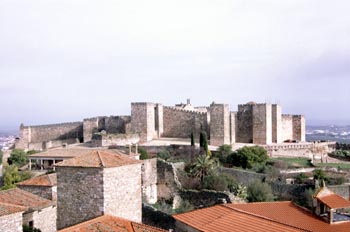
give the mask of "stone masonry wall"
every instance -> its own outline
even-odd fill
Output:
[[[212,104],[210,107],[210,144],[215,146],[219,146],[225,144],[230,144],[230,115],[229,106],[226,104]]]
[[[22,232],[22,223],[23,225],[22,218],[22,212],[17,213],[12,214],[8,215],[2,216],[0,218],[0,231],[5,232]]]
[[[57,175],[57,228],[60,229],[92,219],[103,214],[103,172],[103,168],[80,168],[60,167],[56,167]]]
[[[149,141],[157,137],[157,134],[155,120],[156,120],[155,115],[155,111],[156,104],[150,103],[132,103],[131,106],[131,124],[130,131],[126,132],[128,133],[136,133],[140,134],[140,141],[142,142]]]
[[[270,104],[257,104],[253,105],[253,143],[256,144],[268,144],[272,143],[272,119],[271,117],[272,109]]]
[[[252,143],[253,141],[253,105],[249,104],[245,104],[247,105],[238,105],[237,119],[236,142],[243,143]]]
[[[135,144],[139,142],[140,138],[138,134],[94,134],[94,135],[91,142],[92,146],[99,147],[118,146],[123,146],[131,144]]]
[[[35,228],[37,228],[41,230],[41,232],[56,232],[57,230],[56,226],[57,214],[57,209],[55,206],[51,206],[43,209],[42,210],[33,212],[33,216],[32,214],[34,224],[33,224]]]
[[[54,124],[50,125],[34,126],[30,126],[31,133],[30,142],[40,142],[54,140],[64,140],[72,138],[82,138],[83,136],[83,123],[81,122],[72,122],[74,123],[70,123]]]
[[[142,207],[141,184],[141,162],[140,164],[136,164],[112,168],[106,168],[103,170],[103,174],[104,206],[104,214],[112,215],[123,218],[129,220],[141,223],[142,221]]]
[[[304,116],[300,115],[293,115],[293,139],[296,140],[301,141],[305,141],[305,120]]]
[[[39,196],[46,199],[52,200],[56,200],[57,194],[54,190],[55,186],[54,187],[46,186],[30,186],[18,185],[17,187],[21,189],[29,192]]]
[[[288,140],[292,140],[293,138],[293,116],[291,115],[282,115],[282,129],[283,133],[282,134],[282,141]]]
[[[237,120],[237,113],[235,112],[230,112],[230,142],[231,144],[236,143],[236,136]]]
[[[207,113],[178,109],[171,107],[163,107],[163,122],[164,128],[163,137],[187,138],[189,138],[192,131],[196,134],[200,134],[200,131],[205,130],[209,135],[207,117]]]
[[[152,158],[154,159],[148,159],[143,161],[142,170],[142,196],[145,202],[149,204],[153,204],[157,202],[158,201],[157,180],[158,182],[157,173],[157,158]]]
[[[278,104],[273,104],[272,107],[272,142],[275,143],[279,143],[283,142],[282,137],[282,113],[281,106],[277,105]]]
[[[99,118],[97,117],[93,118],[84,119],[83,124],[83,132],[84,142],[88,142],[91,141],[93,134],[98,131],[99,122]]]

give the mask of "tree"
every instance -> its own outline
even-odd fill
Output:
[[[313,172],[314,181],[315,180],[321,181],[325,181],[325,182],[329,180],[328,176],[327,178],[325,171],[324,173],[324,170],[320,169],[315,169]]]
[[[220,146],[219,146],[217,150],[217,157],[218,157],[220,162],[223,163],[227,163],[227,157],[231,154],[232,154],[233,150],[232,152],[232,146],[227,144],[225,144]]]
[[[258,163],[263,164],[267,162],[268,158],[267,152],[263,147],[257,146],[245,146],[232,153],[228,158],[228,162],[233,165],[239,167],[251,169],[254,165]]]
[[[147,151],[143,148],[141,147],[138,148],[138,153],[140,153],[140,157],[139,155],[140,160],[144,160],[149,158],[148,155]]]
[[[199,145],[201,147],[205,146],[204,145],[204,136],[203,132],[200,132]]]
[[[191,132],[191,146],[194,147],[195,145],[195,141],[194,134],[195,133]]]
[[[200,178],[201,183],[203,183],[204,177],[215,173],[218,167],[218,163],[216,159],[211,159],[211,157],[205,154],[201,155],[200,155],[194,163],[192,167],[191,172],[194,176]]]
[[[200,147],[203,148],[207,155],[211,156],[211,153],[208,147],[208,142],[207,133],[204,131],[203,130],[200,134]]]
[[[272,192],[271,187],[266,183],[260,182],[262,181],[255,180],[249,184],[247,191],[247,198],[249,202],[262,202],[273,201],[274,198]]]
[[[24,165],[28,162],[28,158],[26,152],[24,150],[20,149],[14,149],[11,153],[9,158],[8,159],[9,164],[13,164],[18,166],[19,167],[23,166]]]
[[[171,156],[170,152],[166,150],[164,150],[157,153],[157,158],[159,158],[165,160],[169,159]]]
[[[15,165],[8,165],[6,162],[4,165],[3,178],[4,182],[4,186],[1,188],[2,190],[7,189],[14,188],[16,183],[23,181],[32,177],[32,173],[29,171],[21,172],[19,171],[17,166]]]

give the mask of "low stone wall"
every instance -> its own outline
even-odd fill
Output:
[[[93,147],[101,147],[116,146],[120,145],[121,146],[125,146],[131,144],[137,144],[140,140],[140,138],[138,134],[94,134],[91,142]]]
[[[221,167],[220,172],[232,176],[240,183],[246,186],[248,185],[255,180],[259,180],[261,181],[265,179],[266,179],[266,175],[264,174],[247,171],[238,169],[230,168],[222,168]]]
[[[334,186],[327,186],[328,188],[337,194],[348,200],[350,200],[350,185],[336,185]]]
[[[232,203],[234,199],[234,195],[228,192],[219,192],[211,190],[200,190],[202,191],[194,190],[181,190],[179,193],[182,201],[187,201],[191,204],[197,209],[200,208],[207,207],[226,202],[227,203]]]
[[[301,184],[303,185],[293,184],[287,184],[275,182],[271,182],[273,183],[270,183],[272,189],[272,193],[280,198],[284,200],[290,200],[299,202],[303,200],[305,198],[305,194],[304,194],[307,189],[314,189],[314,185],[309,185]]]
[[[150,159],[146,160],[143,161],[142,169],[142,191],[143,201],[147,203],[152,204],[156,203],[158,199],[157,182],[158,178],[157,177],[157,160],[155,157],[154,159]]]
[[[43,232],[55,232],[57,231],[56,226],[57,213],[57,209],[54,205],[49,207],[45,208],[38,211],[34,211],[30,213],[23,214],[23,224],[24,224],[28,225],[30,221],[33,221],[33,226],[38,229],[39,229]]]

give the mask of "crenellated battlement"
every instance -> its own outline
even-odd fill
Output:
[[[79,121],[75,121],[77,122],[72,122],[58,123],[50,124],[36,125],[26,126],[22,124],[20,128],[26,129],[31,128],[44,128],[59,127],[70,126],[74,126],[74,125],[78,126],[83,124],[83,122]]]
[[[184,112],[194,114],[201,115],[205,115],[208,113],[206,112],[202,112],[194,110],[191,110],[183,109],[171,106],[164,106],[165,109],[167,109],[180,112]]]

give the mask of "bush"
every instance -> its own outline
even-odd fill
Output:
[[[13,164],[19,167],[23,166],[24,165],[28,162],[28,158],[26,152],[24,150],[20,149],[14,149],[11,153],[9,159],[8,157],[8,162],[10,165]]]
[[[258,146],[254,146],[250,147],[246,146],[244,147],[239,149],[235,152],[230,155],[228,159],[228,160],[232,165],[246,169],[250,169],[252,168],[254,164],[258,163],[265,164],[268,159],[267,151],[263,148]]]
[[[144,160],[149,158],[147,151],[143,148],[141,147],[138,148],[138,152],[140,155],[140,160]]]
[[[163,151],[162,151],[158,153],[157,154],[157,158],[159,158],[165,160],[169,159],[171,156],[169,151],[165,150]]]
[[[325,170],[320,169],[316,169],[313,171],[314,179],[316,180],[323,181],[321,180],[328,181],[328,177],[327,177],[325,172],[323,171]]]
[[[264,183],[260,181],[254,180],[256,181],[251,182],[248,187],[247,190],[247,198],[249,202],[262,202],[273,201],[274,198],[272,192],[271,187],[266,183]]]
[[[41,232],[41,230],[36,228],[33,228],[28,225],[23,225],[23,232]]]
[[[304,174],[306,173],[300,173],[296,176],[295,181],[297,184],[303,184],[306,180],[308,177]]]
[[[203,181],[203,188],[217,191],[227,191],[234,192],[238,186],[238,184],[236,180],[231,176],[225,174],[221,174],[219,175],[210,175],[205,177]]]
[[[225,144],[220,146],[219,146],[217,150],[217,156],[220,162],[224,164],[225,163],[227,163],[227,158],[232,152],[232,146],[230,145]]]

